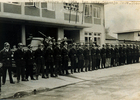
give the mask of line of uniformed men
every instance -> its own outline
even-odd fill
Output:
[[[38,45],[38,48],[34,53],[31,45],[28,46],[29,50],[25,52],[23,49],[23,44],[21,43],[18,44],[18,48],[15,52],[14,55],[14,59],[16,63],[17,73],[17,81],[19,84],[21,75],[22,81],[28,81],[28,77],[31,76],[31,80],[35,80],[33,76],[33,66],[36,65],[36,78],[38,81],[38,76],[42,74],[42,78],[49,78],[49,72],[51,77],[56,77],[59,75],[69,74],[68,68],[69,60],[71,63],[70,70],[71,74],[75,72],[81,72],[95,70],[102,68],[117,66],[125,64],[138,63],[139,61],[139,46],[130,44],[126,45],[127,44],[113,45],[108,44],[106,45],[102,45],[102,48],[100,48],[94,44],[91,45],[87,44],[83,46],[83,44],[80,44],[76,45],[76,43],[73,43],[71,48],[69,50],[68,47],[68,43],[66,42],[65,41],[62,47],[60,42],[55,43],[49,42],[45,48],[43,44],[42,43]],[[12,65],[12,61],[11,54],[10,45],[7,41],[4,45],[4,49],[0,51],[0,61],[3,65],[2,67],[3,73],[2,77],[3,75],[2,81],[4,85],[6,81],[6,75],[7,69],[9,73],[10,83],[14,84],[12,77],[11,69]],[[85,71],[84,69],[85,66]]]

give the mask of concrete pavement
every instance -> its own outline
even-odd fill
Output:
[[[12,84],[11,85],[8,78],[7,81],[5,85],[2,85],[2,90],[0,98],[17,97],[15,98],[21,97],[25,95],[29,95],[40,92],[45,91],[51,90],[57,88],[68,85],[77,83],[78,82],[87,81],[92,79],[97,80],[98,80],[105,77],[105,76],[109,76],[117,74],[121,74],[126,73],[130,71],[140,70],[140,63],[136,63],[138,64],[134,64],[121,66],[111,68],[95,70],[93,71],[77,73],[71,74],[67,76],[58,76],[57,78],[53,78],[51,77],[48,79],[43,79],[40,77],[39,76],[39,80],[32,80],[25,82],[23,82]],[[15,83],[16,82],[16,78],[14,78]]]

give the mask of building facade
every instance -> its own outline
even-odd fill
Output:
[[[39,31],[43,33],[47,36],[49,36],[53,37],[57,40],[66,37],[69,39],[73,39],[75,43],[76,42],[81,42],[86,43],[93,42],[99,45],[103,44],[105,41],[105,28],[104,23],[105,25],[104,18],[104,4],[99,3],[101,4],[92,3],[88,4],[84,3],[63,3],[43,2],[0,2],[0,48],[4,47],[3,46],[3,43],[7,41],[8,42],[12,45],[17,45],[18,42],[22,42],[25,45],[29,44],[27,40],[27,39],[31,33],[34,37],[42,37],[42,36],[39,32]]]
[[[119,32],[117,33],[119,42],[122,43],[126,43],[129,44],[127,43],[132,44],[130,43],[135,44],[140,44],[140,30],[128,30],[130,31]]]

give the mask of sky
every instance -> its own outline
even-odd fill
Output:
[[[105,5],[105,27],[108,28],[109,28],[109,34],[116,37],[118,36],[114,35],[114,33],[119,32],[130,30],[139,29],[140,31],[140,3],[138,4],[109,4]]]

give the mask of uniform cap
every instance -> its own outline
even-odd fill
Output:
[[[22,43],[18,43],[18,46],[23,46],[23,44]]]
[[[37,46],[43,46],[43,44],[41,43]]]
[[[5,41],[4,46],[9,46],[10,45],[7,41],[6,43]]]
[[[50,42],[49,41],[49,45],[52,45],[54,43]]]
[[[30,44],[29,43],[28,48],[34,47]]]
[[[64,45],[67,45],[69,43],[65,42],[64,41]]]

